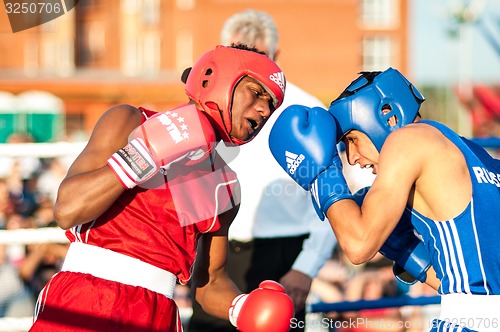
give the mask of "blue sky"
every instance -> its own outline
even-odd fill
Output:
[[[410,11],[411,22],[410,37],[411,42],[410,55],[410,60],[412,71],[412,76],[416,82],[427,84],[444,84],[452,82],[465,81],[500,84],[500,0],[472,0],[481,2],[483,6],[481,22],[496,40],[497,48],[492,47],[479,26],[469,24],[466,33],[469,37],[463,39],[463,45],[456,39],[449,39],[447,32],[451,21],[447,16],[451,5],[471,2],[467,0],[411,0]]]

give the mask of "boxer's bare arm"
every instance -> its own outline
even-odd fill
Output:
[[[106,163],[111,154],[126,144],[129,135],[132,130],[141,124],[141,112],[134,107],[127,105],[119,105],[106,111],[97,123],[87,145],[70,168],[67,175],[60,185],[54,209],[55,218],[61,228],[67,229],[93,220],[103,213],[125,190]]]
[[[411,206],[421,213],[435,220],[445,220],[462,212],[469,202],[471,195],[471,185],[465,161],[459,151],[444,136],[428,125],[415,123],[404,127],[389,135],[380,154],[377,176],[363,203],[361,212],[356,204],[348,200],[341,201],[330,208],[328,216],[341,246],[355,263],[362,263],[372,258],[394,228],[407,205]],[[455,192],[454,199],[450,200],[449,192]],[[356,223],[360,227],[353,227]],[[415,145],[416,140],[419,144]]]
[[[239,205],[220,215],[221,229],[216,232],[205,234],[201,237],[194,268],[192,280],[192,286],[195,291],[196,302],[197,300],[206,312],[222,319],[227,319],[227,312],[232,300],[241,292],[233,282],[229,279],[225,268],[227,259],[228,241],[227,237],[228,229],[239,209]]]
[[[327,215],[340,245],[353,264],[361,264],[372,259],[397,225],[406,206],[414,183],[419,176],[422,165],[426,160],[417,153],[405,153],[414,144],[411,136],[404,133],[405,128],[401,128],[397,139],[391,142],[389,136],[380,155],[377,176],[366,196],[360,209],[358,205],[350,200],[343,200],[331,206]],[[399,153],[393,154],[393,150]]]

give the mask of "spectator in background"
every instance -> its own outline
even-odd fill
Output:
[[[428,331],[427,327],[431,325],[433,320],[440,315],[440,304],[431,304],[433,305],[417,306],[410,306],[402,307],[401,311],[405,318],[406,324],[409,328],[404,332],[419,332]],[[436,294],[435,289],[424,283],[415,283],[409,287],[408,295],[413,297],[428,296],[435,296]]]
[[[319,220],[310,203],[309,193],[296,186],[277,165],[268,149],[268,136],[275,119],[284,108],[291,104],[299,103],[310,106],[325,107],[318,99],[288,81],[284,103],[275,112],[256,138],[240,148],[239,156],[229,164],[236,172],[241,183],[243,202],[237,215],[229,230],[230,241],[227,268],[229,275],[242,290],[247,291],[254,289],[264,279],[272,279],[281,283],[294,302],[297,320],[305,322],[305,303],[313,279],[321,267],[331,255],[336,242],[328,223],[324,223]],[[268,13],[252,10],[246,10],[228,18],[221,31],[221,44],[228,45],[235,43],[244,43],[254,46],[275,61],[279,52],[278,47],[278,30],[272,17]],[[207,315],[194,301],[193,314],[189,323],[188,332],[228,331],[236,331],[228,322]]]
[[[179,309],[180,317],[182,324],[184,330],[188,329],[187,328],[192,311],[192,304],[193,300],[191,294],[190,287],[187,285],[177,284],[174,291],[174,300],[176,304]]]
[[[15,266],[9,262],[5,245],[0,245],[0,317],[28,317],[33,315],[34,300],[30,291],[24,284]]]
[[[68,168],[66,164],[62,158],[54,158],[50,159],[47,159],[45,165],[44,172],[40,174],[37,183],[37,190],[41,195],[45,196],[53,203],[55,202],[57,195],[57,191],[60,184],[66,175]]]
[[[11,199],[10,191],[7,179],[3,178],[0,178],[0,228],[5,229],[6,227],[8,216],[12,214],[15,210],[15,205]]]
[[[10,199],[14,206],[14,211],[26,217],[30,216],[37,208],[37,196],[38,196],[36,187],[38,174],[41,170],[41,164],[39,159],[34,157],[20,157],[16,158],[12,157],[0,158],[0,163],[6,162],[1,167],[6,166],[11,167],[7,170],[5,170],[5,177],[9,192]],[[28,166],[32,160],[38,166]],[[25,161],[28,165],[24,165]]]
[[[53,210],[53,202],[47,197],[42,197],[38,205],[38,207],[34,212],[32,217],[34,225],[34,227],[58,227],[56,222],[55,222]]]
[[[6,252],[7,258],[11,264],[13,264],[18,269],[25,257],[25,253],[26,249],[25,245],[20,243],[11,243],[6,248]],[[6,223],[5,230],[15,230],[29,228],[32,226],[30,218],[17,213],[13,213],[8,216]]]
[[[36,298],[39,292],[51,277],[59,270],[68,248],[68,244],[45,243],[24,245],[17,243],[6,245],[1,245],[0,256],[6,261],[0,267],[0,314],[11,317],[18,316],[31,316]],[[0,218],[3,229],[12,230],[41,227],[57,227],[53,213],[53,201],[48,192],[44,195],[39,192],[38,187],[39,175],[44,179],[44,174],[51,170],[44,168],[39,168],[35,171],[23,175],[22,158],[9,158],[12,162],[5,178],[0,178]]]
[[[18,164],[20,175],[22,179],[27,179],[31,177],[40,169],[41,165],[39,158],[32,156],[26,156],[14,157],[2,156],[0,159],[0,177],[7,177],[12,170],[15,163],[19,163]],[[12,133],[7,139],[6,143],[12,144],[27,143],[33,143],[34,141],[30,135],[21,133]]]
[[[345,296],[345,292],[349,282],[362,268],[361,266],[355,266],[348,261],[338,245],[334,250],[331,258],[327,260],[314,279],[311,286],[311,292],[310,297],[316,302],[321,302],[330,303],[343,301]],[[338,315],[335,311],[331,313],[324,313],[326,317],[333,319],[337,318]]]
[[[27,253],[19,268],[19,272],[22,278],[31,291],[34,296],[35,301],[38,295],[43,288],[54,274],[60,271],[63,262],[69,247],[69,244],[51,243],[37,243],[27,245]],[[54,226],[57,225],[54,221]]]
[[[396,283],[392,270],[392,262],[378,253],[373,259],[362,267],[348,282],[345,289],[344,296],[344,301],[372,300],[376,300],[385,297],[392,297],[400,295]],[[381,308],[379,309],[369,309],[361,310],[355,313],[345,313],[341,315],[341,319],[346,319],[349,323],[356,322],[354,326],[351,324],[343,324],[347,328],[338,329],[338,332],[377,332],[381,330],[389,332],[404,332],[403,326],[397,323],[402,321],[402,315],[399,308]]]

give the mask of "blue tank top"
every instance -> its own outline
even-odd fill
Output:
[[[412,216],[412,222],[417,232],[421,235],[431,258],[432,264],[441,282],[440,294],[458,293],[492,295],[500,295],[500,246],[497,242],[500,236],[500,160],[494,159],[480,146],[460,136],[444,125],[431,121],[420,121],[436,128],[460,149],[464,156],[468,167],[472,183],[472,197],[466,209],[459,215],[451,219],[439,222],[425,217],[415,210],[411,210]]]

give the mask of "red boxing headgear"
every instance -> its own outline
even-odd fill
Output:
[[[198,59],[191,69],[185,81],[185,90],[188,97],[197,102],[202,108],[214,121],[223,140],[238,145],[243,144],[251,140],[243,141],[230,137],[230,133],[232,129],[231,115],[232,99],[235,88],[239,81],[245,76],[249,76],[258,81],[271,96],[273,100],[273,105],[276,110],[281,104],[284,97],[286,82],[284,75],[278,65],[266,56],[252,51],[222,46],[217,46],[214,50],[208,51]]]

